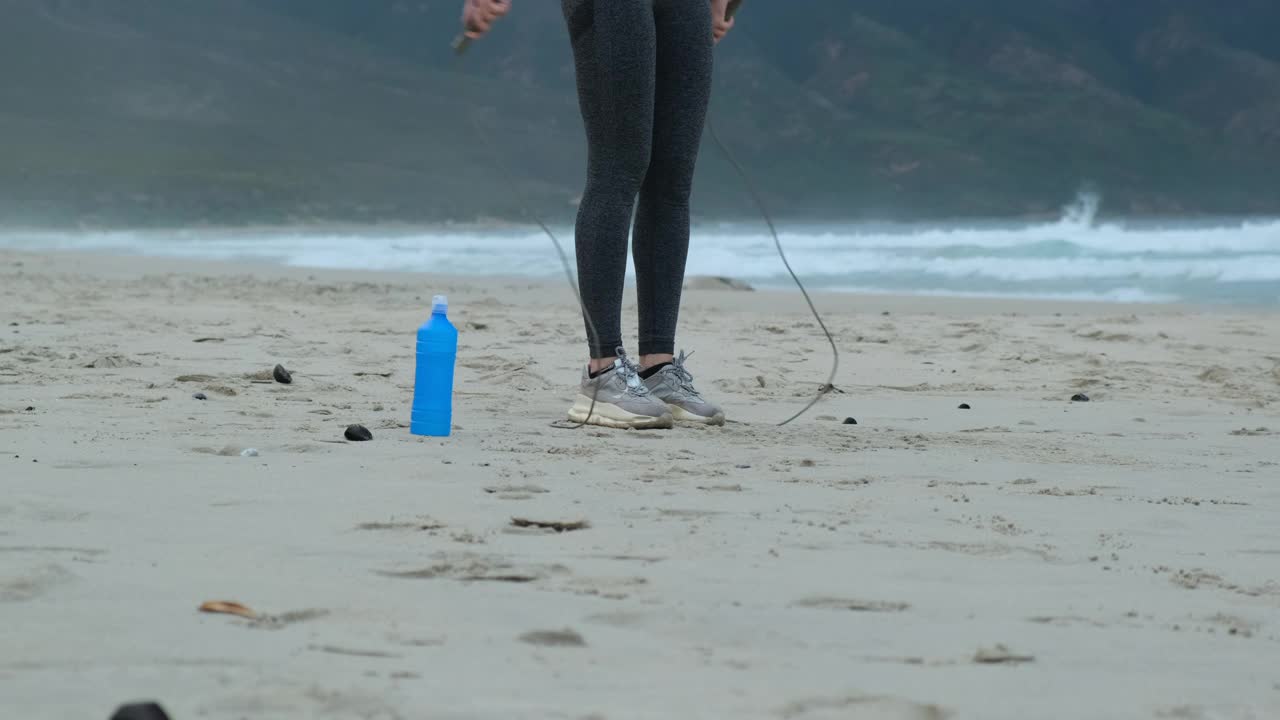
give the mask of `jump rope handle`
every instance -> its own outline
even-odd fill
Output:
[[[474,40],[467,36],[465,32],[459,34],[452,43],[452,47],[456,55],[462,55],[468,50]],[[732,19],[742,6],[743,0],[730,0],[726,12],[726,19]]]

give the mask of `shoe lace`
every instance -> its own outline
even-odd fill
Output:
[[[620,373],[625,382],[628,394],[637,397],[646,397],[651,393],[640,377],[640,368],[631,360],[622,347],[618,347],[615,351],[617,356],[616,372]]]
[[[700,393],[696,389],[693,384],[694,377],[687,369],[685,365],[686,358],[692,357],[693,353],[686,353],[682,350],[678,356],[674,358],[670,366],[672,375],[676,377],[682,390],[697,399],[701,399]]]

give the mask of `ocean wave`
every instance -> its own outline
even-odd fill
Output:
[[[1162,304],[1178,302],[1183,299],[1175,294],[1151,292],[1138,287],[1118,287],[1107,290],[1097,291],[1031,292],[986,290],[982,291],[968,291],[949,288],[921,288],[911,291],[911,295],[931,297],[953,297],[987,299],[1027,300],[1050,300],[1074,302],[1092,302],[1138,304]],[[903,294],[901,289],[871,285],[847,285],[822,289],[829,291],[868,294],[895,295]]]
[[[1221,253],[1280,253],[1280,219],[1248,219],[1195,223],[1099,223],[1097,217],[1100,200],[1096,195],[1082,194],[1073,204],[1066,207],[1057,221],[1037,224],[994,222],[965,226],[941,226],[910,224],[853,225],[835,229],[814,229],[804,232],[781,232],[780,237],[786,247],[801,251],[854,250],[973,252],[995,250],[1052,256],[1062,254],[1131,255],[1143,254],[1200,256]],[[773,252],[772,238],[759,229],[747,230],[741,225],[722,225],[705,233],[701,240],[714,245],[726,244]]]
[[[830,280],[835,278],[886,275],[914,275],[949,278],[984,278],[1007,282],[1026,282],[1113,279],[1169,279],[1210,280],[1223,283],[1280,281],[1280,254],[1222,258],[1180,258],[1176,259],[1075,257],[1039,258],[984,256],[958,258],[913,256],[876,252],[834,252],[823,255],[791,256],[791,263],[796,272],[815,279]],[[776,257],[736,258],[731,250],[695,254],[690,258],[689,273],[728,275],[745,279],[777,277],[780,270]]]
[[[1057,221],[1037,224],[986,223],[967,227],[873,223],[796,225],[780,236],[792,265],[806,280],[823,289],[886,288],[898,293],[967,293],[1145,302],[1179,298],[1280,303],[1280,219],[1251,219],[1209,224],[1099,223],[1097,196],[1082,195]],[[501,276],[553,277],[561,273],[560,261],[543,233],[530,229],[487,231],[435,230],[427,232],[383,231],[320,232],[282,229],[261,231],[188,229],[176,231],[100,232],[0,232],[0,247],[111,252],[185,258],[261,262],[300,267]],[[695,229],[687,269],[689,275],[730,275],[765,286],[784,286],[788,280],[771,238],[756,227],[723,224]],[[572,231],[560,230],[567,253],[575,252]]]

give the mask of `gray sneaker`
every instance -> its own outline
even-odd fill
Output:
[[[627,356],[623,348],[618,348],[614,368],[593,378],[584,370],[580,393],[568,414],[570,421],[614,428],[655,429],[666,429],[675,426],[672,413],[665,404],[654,397],[639,376],[639,369]]]
[[[719,406],[703,398],[693,385],[693,378],[684,365],[688,356],[682,350],[672,363],[643,381],[655,398],[665,403],[676,420],[713,425],[723,425],[725,421],[725,414]]]

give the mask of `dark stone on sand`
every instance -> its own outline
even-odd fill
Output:
[[[272,377],[278,382],[282,384],[292,384],[292,377],[290,372],[283,367],[283,365],[277,364],[273,370]]]
[[[970,410],[971,406],[967,403],[963,403],[958,406],[958,409],[965,410]]]
[[[857,420],[851,417],[847,417],[842,424],[849,425],[856,425],[858,424]]]
[[[1071,401],[1074,402],[1090,402],[1090,398],[1085,394],[1079,393],[1072,396]]]
[[[194,393],[192,397],[197,400],[203,401],[208,399],[206,394],[202,392]]]
[[[152,702],[122,705],[112,716],[111,720],[171,720],[167,714],[159,704]]]
[[[27,406],[24,411],[30,412],[35,410],[35,406]]]
[[[366,441],[371,441],[373,438],[372,433],[365,427],[357,423],[346,428],[344,435],[347,440],[359,442]]]

